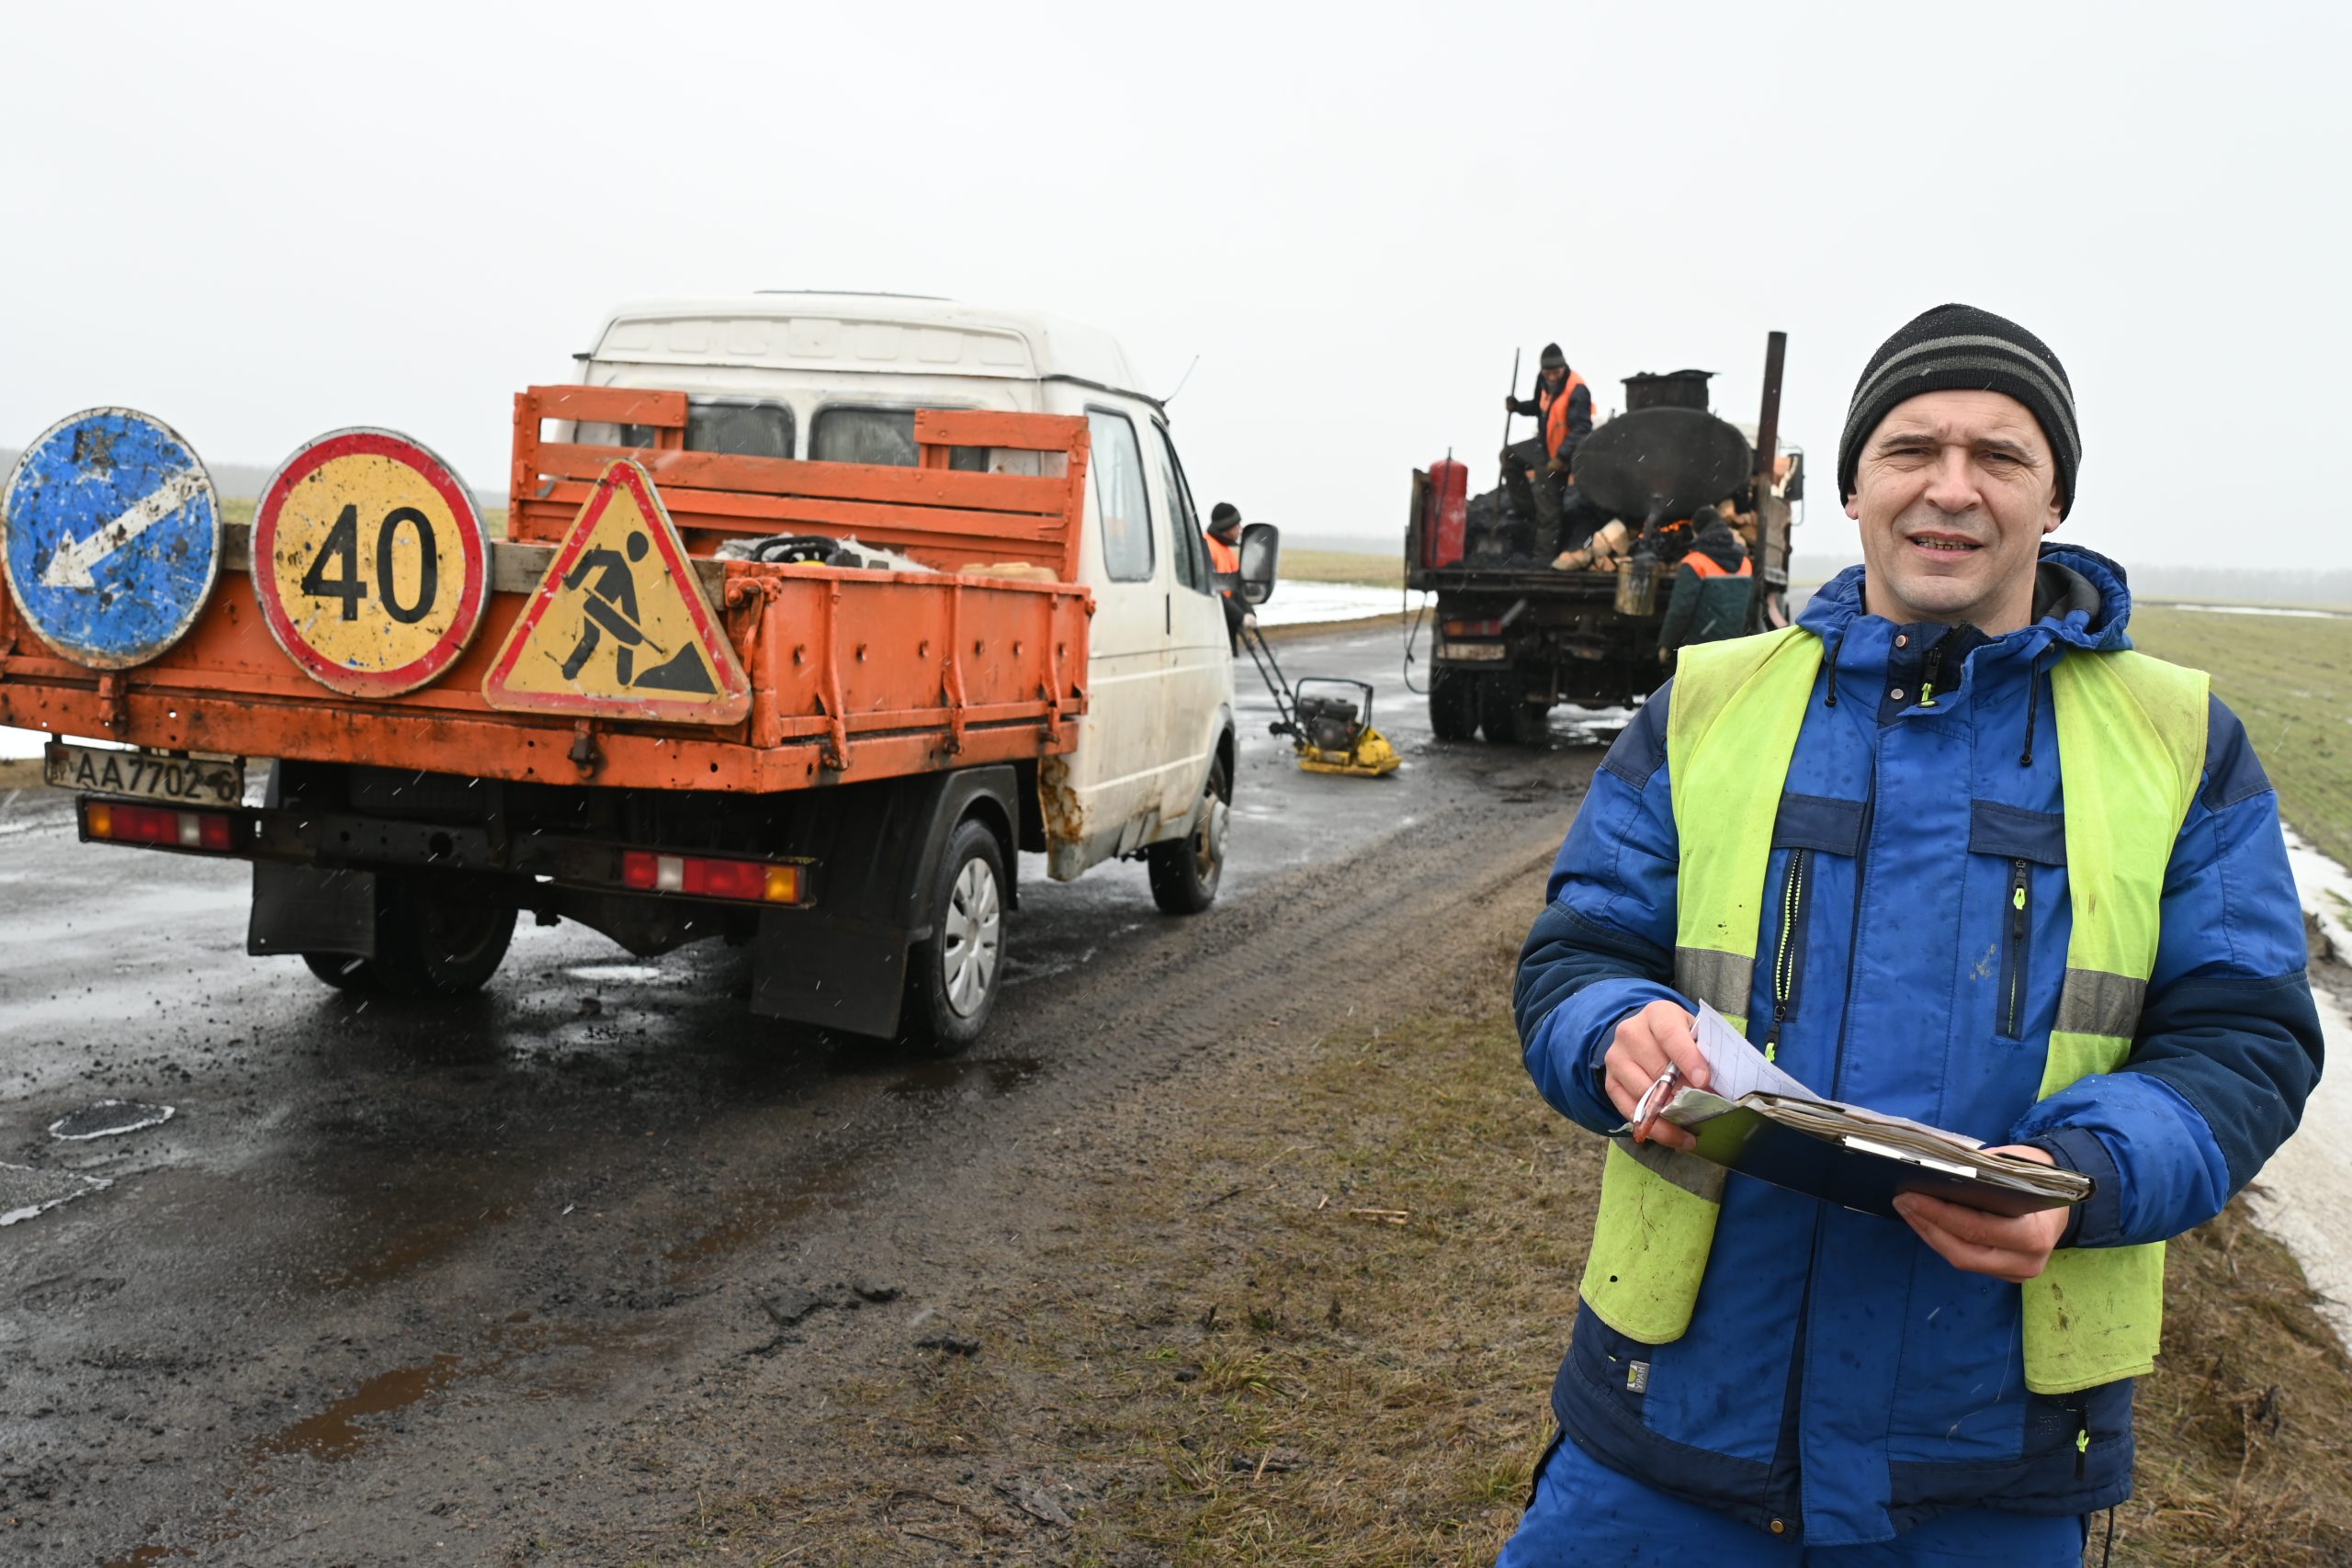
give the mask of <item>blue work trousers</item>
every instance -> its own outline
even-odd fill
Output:
[[[2084,1555],[2086,1520],[2073,1517],[2032,1517],[1977,1509],[1939,1516],[1884,1543],[1810,1549],[1799,1540],[1775,1537],[1739,1520],[1666,1495],[1595,1461],[1570,1440],[1556,1443],[1541,1471],[1532,1505],[1498,1562],[1498,1568],[2078,1568]]]

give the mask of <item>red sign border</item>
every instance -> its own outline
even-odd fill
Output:
[[[248,568],[263,619],[281,650],[316,682],[342,694],[365,697],[400,694],[424,687],[440,677],[466,650],[482,625],[490,594],[489,547],[483,522],[470,494],[447,464],[424,444],[401,433],[375,427],[350,427],[327,433],[298,446],[273,475],[256,509]],[[347,456],[378,456],[401,462],[424,478],[459,522],[466,577],[457,619],[424,654],[402,666],[381,671],[359,671],[325,658],[303,640],[277,595],[274,547],[280,513],[296,483],[328,462]]]
[[[712,611],[670,515],[649,475],[636,460],[622,458],[608,464],[513,626],[481,689],[485,703],[498,710],[626,717],[723,726],[742,722],[752,704],[749,682]],[[616,489],[627,489],[651,526],[654,545],[685,604],[689,616],[724,690],[721,700],[698,703],[652,697],[632,698],[565,693],[516,693],[506,687],[525,645],[602,518]]]

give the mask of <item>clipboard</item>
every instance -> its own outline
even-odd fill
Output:
[[[1896,1219],[1892,1200],[1900,1193],[1919,1192],[2007,1217],[2083,1202],[2095,1186],[2086,1175],[1987,1150],[1975,1139],[1903,1118],[1818,1097],[1770,1062],[1711,1007],[1700,1005],[1694,1032],[1710,1066],[1711,1089],[1679,1089],[1658,1114],[1698,1139],[1692,1155],[1741,1174],[1863,1213]]]
[[[1694,1134],[1698,1156],[1760,1180],[1857,1211],[1894,1219],[1893,1201],[1899,1193],[1918,1192],[2008,1217],[2082,1202],[2091,1195],[2092,1180],[2078,1173],[1976,1148],[1959,1136],[1835,1104],[1755,1090],[1735,1103],[1703,1091],[1685,1089],[1668,1103],[1663,1118]]]

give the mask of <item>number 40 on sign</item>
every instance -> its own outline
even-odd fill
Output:
[[[437,678],[462,654],[480,625],[488,590],[487,551],[481,521],[469,492],[451,469],[422,444],[390,431],[355,429],[322,435],[298,449],[273,476],[256,513],[253,554],[255,593],[272,635],[291,659],[322,684],[352,696],[390,694],[415,689]]]

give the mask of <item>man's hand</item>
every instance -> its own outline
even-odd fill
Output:
[[[1673,661],[1675,657],[1674,650],[1661,649],[1658,652],[1658,660],[1661,665],[1670,665]]]
[[[1505,401],[1506,411],[1516,414],[1518,400],[1514,395],[1507,394]]]
[[[1566,475],[1569,469],[1568,463],[1555,456],[1546,463],[1545,473],[1552,475]]]
[[[1644,1097],[1670,1064],[1681,1066],[1683,1081],[1699,1089],[1709,1086],[1707,1062],[1693,1034],[1693,1015],[1675,1002],[1658,999],[1620,1022],[1604,1059],[1605,1087],[1611,1101],[1629,1123]],[[1684,1151],[1695,1145],[1696,1138],[1690,1132],[1661,1121],[1655,1124],[1646,1140]]]
[[[2041,1274],[2068,1223],[2069,1210],[2063,1206],[2010,1218],[1918,1193],[1906,1193],[1894,1198],[1895,1211],[1925,1243],[1957,1269],[2021,1283]],[[2056,1163],[2045,1150],[2028,1145],[2004,1145],[1985,1152],[2010,1155],[2050,1166]]]

